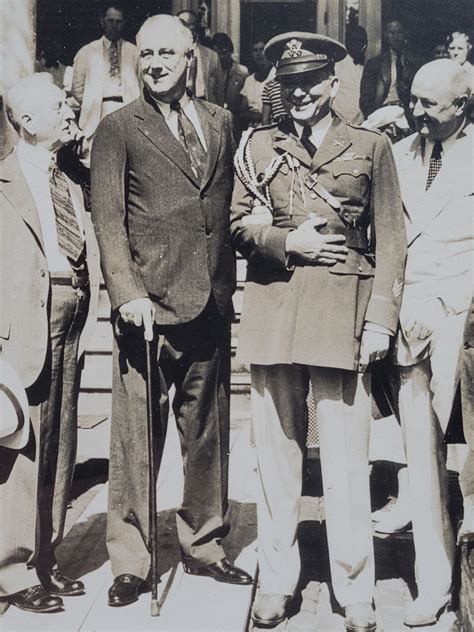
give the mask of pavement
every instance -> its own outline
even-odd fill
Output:
[[[163,632],[219,632],[253,630],[247,619],[253,594],[251,587],[220,584],[208,578],[185,575],[180,560],[174,513],[180,503],[183,480],[178,436],[174,424],[170,422],[165,453],[158,480],[159,566],[161,580],[159,586],[160,617],[150,617],[149,594],[142,595],[137,603],[124,608],[107,607],[107,591],[113,580],[105,543],[107,499],[107,460],[109,424],[107,420],[79,430],[78,461],[67,519],[67,535],[58,551],[60,566],[66,575],[81,578],[87,588],[85,596],[65,598],[65,610],[60,613],[45,615],[31,614],[10,606],[0,619],[1,632],[37,631],[79,632],[159,630]],[[343,616],[331,593],[319,465],[316,452],[312,450],[306,466],[298,536],[303,564],[299,592],[289,619],[274,630],[294,632],[344,632]],[[251,437],[251,428],[248,395],[233,396],[232,405],[229,496],[232,529],[224,544],[228,557],[250,573],[255,575],[257,558],[255,493],[256,481],[256,459]],[[412,538],[409,532],[400,537],[374,538],[376,558],[376,587],[375,602],[380,632],[401,632],[408,629],[403,624],[404,609],[413,598],[415,586],[413,567],[414,560]],[[449,632],[455,621],[455,613],[449,612],[443,615],[437,624],[425,629],[431,632]],[[387,492],[378,489],[379,496]]]

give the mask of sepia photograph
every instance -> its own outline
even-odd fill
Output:
[[[0,0],[0,631],[7,632],[474,632],[474,0]]]

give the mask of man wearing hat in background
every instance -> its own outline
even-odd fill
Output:
[[[78,362],[94,323],[98,299],[99,273],[98,249],[90,218],[85,210],[81,188],[72,181],[58,157],[61,148],[76,139],[78,131],[73,113],[66,103],[64,92],[52,84],[50,74],[39,73],[15,83],[6,96],[8,116],[20,138],[15,150],[2,161],[1,202],[0,294],[2,298],[0,314],[0,343],[2,362],[8,362],[17,373],[26,392],[29,407],[23,413],[28,430],[27,442],[17,442],[10,436],[0,441],[0,534],[0,596],[23,610],[40,613],[62,610],[62,597],[84,594],[84,584],[63,575],[57,565],[55,552],[63,537],[66,511],[74,469],[77,438],[77,407],[80,373]],[[20,390],[9,388],[2,371],[2,384],[10,391]]]
[[[374,587],[374,560],[370,508],[368,453],[370,414],[370,363],[384,357],[397,327],[406,244],[404,235],[402,206],[389,142],[380,134],[348,125],[332,113],[329,105],[338,88],[333,65],[347,54],[343,45],[326,37],[307,33],[289,33],[274,37],[267,45],[265,54],[277,67],[283,103],[291,119],[275,126],[257,129],[243,138],[237,154],[237,172],[232,205],[231,229],[234,245],[249,261],[239,342],[241,359],[251,364],[252,400],[259,477],[258,518],[260,589],[252,614],[255,624],[273,626],[284,620],[299,579],[300,562],[296,537],[302,481],[302,460],[307,431],[305,408],[309,380],[312,386],[318,421],[331,575],[335,596],[345,611],[345,627],[352,631],[377,629],[372,603]]]

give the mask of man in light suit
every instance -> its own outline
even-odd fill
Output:
[[[192,49],[196,60],[196,68],[195,97],[223,106],[224,104],[224,95],[219,86],[224,83],[224,74],[220,64],[219,57],[215,51],[199,42],[199,18],[196,12],[191,10],[184,10],[177,14],[180,19],[191,31],[194,41]]]
[[[232,182],[233,145],[230,114],[217,106],[189,98],[185,91],[188,52],[193,43],[190,31],[177,17],[160,15],[147,19],[137,36],[144,85],[143,96],[102,121],[98,129],[92,153],[92,198],[93,218],[102,258],[102,270],[117,324],[114,345],[113,389],[107,544],[115,580],[109,592],[109,606],[122,606],[136,601],[145,586],[151,559],[140,534],[148,532],[147,417],[144,366],[145,351],[144,337],[155,340],[154,357],[161,385],[162,420],[165,427],[168,414],[168,388],[175,385],[173,408],[180,437],[185,469],[183,502],[176,516],[184,570],[190,574],[210,576],[219,581],[241,584],[252,583],[249,575],[228,562],[221,541],[227,533],[227,483],[228,479],[231,299],[235,284],[234,258],[229,231],[229,211]],[[159,456],[166,429],[163,428],[156,451]],[[160,352],[156,347],[156,333],[164,343]]]
[[[12,604],[32,612],[52,612],[62,608],[62,596],[81,595],[85,591],[82,582],[66,578],[57,567],[55,551],[62,540],[69,491],[74,469],[77,438],[77,407],[80,373],[78,362],[94,324],[98,301],[99,271],[98,250],[91,221],[85,210],[81,188],[68,177],[57,160],[60,149],[75,138],[77,131],[73,113],[65,101],[65,94],[51,83],[50,75],[42,73],[20,81],[8,92],[8,109],[9,117],[20,137],[17,147],[1,164],[1,197],[2,201],[0,262],[1,278],[0,342],[2,357],[14,367],[27,391],[32,432],[25,447],[19,451],[1,447],[0,510],[0,596],[7,597]]]
[[[428,625],[436,622],[440,612],[450,602],[454,547],[454,539],[447,510],[447,472],[443,436],[448,423],[454,396],[456,367],[463,338],[463,329],[472,296],[473,126],[466,120],[465,111],[470,92],[469,76],[452,60],[441,59],[425,64],[415,76],[411,91],[411,109],[417,132],[394,146],[406,216],[408,255],[396,355],[401,381],[399,404],[408,462],[410,507],[415,547],[418,596],[406,613],[405,624],[412,626]]]
[[[124,17],[123,10],[118,3],[110,2],[105,6],[100,22],[104,32],[103,37],[88,44],[79,50],[74,59],[72,89],[72,94],[81,106],[79,124],[87,139],[91,139],[100,121],[103,117],[135,99],[139,93],[139,87],[137,75],[137,56],[136,47],[121,37],[124,26]]]

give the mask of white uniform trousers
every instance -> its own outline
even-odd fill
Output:
[[[455,546],[453,532],[448,512],[448,477],[446,465],[446,447],[443,441],[451,410],[454,397],[456,370],[466,314],[445,317],[441,327],[430,336],[430,357],[414,365],[400,368],[401,386],[399,400],[402,429],[405,441],[408,467],[410,504],[415,551],[415,570],[419,595],[432,599],[441,598],[450,593]]]
[[[368,454],[370,419],[370,376],[342,370],[296,365],[251,365],[252,411],[256,442],[259,485],[257,501],[260,587],[262,593],[294,594],[300,572],[300,560],[296,537],[302,484],[302,461],[307,432],[306,397],[309,376],[312,388],[318,422],[327,532],[333,592],[342,607],[354,602],[372,602],[374,587],[374,557],[371,526]]]

